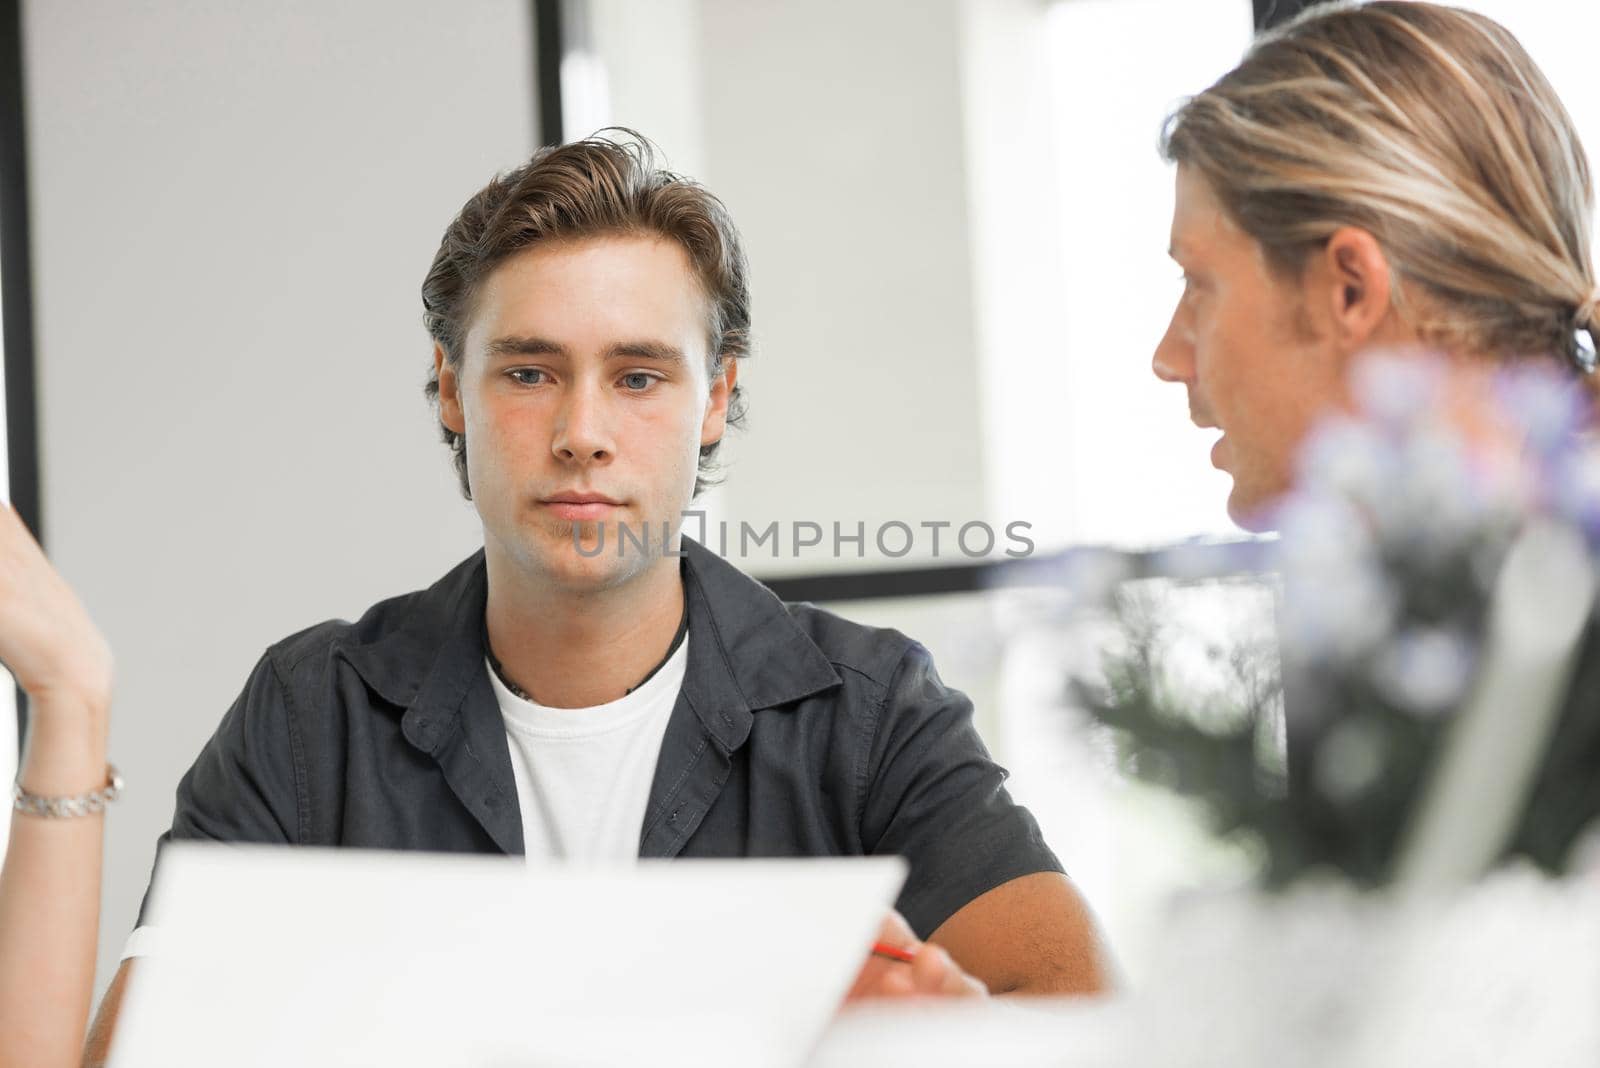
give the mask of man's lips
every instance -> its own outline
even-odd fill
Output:
[[[567,520],[578,521],[602,519],[622,503],[602,494],[593,493],[561,492],[542,499],[540,503],[556,515]]]
[[[1207,413],[1197,410],[1191,406],[1190,413],[1191,420],[1198,429],[1221,429],[1218,425]],[[1222,469],[1223,453],[1223,447],[1226,437],[1226,433],[1219,435],[1210,452],[1210,462],[1215,468]]]
[[[1198,429],[1220,429],[1219,424],[1210,416],[1208,412],[1197,407],[1191,394],[1189,409],[1191,421]],[[1210,452],[1210,463],[1221,471],[1223,458],[1223,446],[1226,439],[1226,433],[1222,433],[1217,439]]]

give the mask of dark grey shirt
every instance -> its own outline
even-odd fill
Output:
[[[768,857],[897,854],[909,860],[911,874],[896,906],[923,938],[973,898],[1018,876],[1061,869],[1030,814],[1012,801],[973,724],[969,699],[942,684],[925,649],[896,631],[859,626],[808,604],[789,604],[686,537],[683,569],[690,639],[687,672],[664,737],[640,834],[640,857]],[[326,622],[269,647],[179,787],[170,838],[518,854],[525,846],[504,724],[486,670],[482,623],[486,596],[485,565],[480,551],[426,590],[378,603],[356,623]]]

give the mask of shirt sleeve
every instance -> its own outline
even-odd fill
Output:
[[[926,938],[954,913],[985,892],[1026,874],[1064,871],[1028,810],[1014,802],[1003,785],[1008,773],[992,759],[976,730],[970,699],[942,683],[926,649],[914,642],[902,659],[884,696],[868,758],[869,774],[862,821],[863,844],[870,853],[902,855],[911,869],[896,906],[920,939]]]
[[[294,843],[302,839],[303,781],[289,691],[269,653],[257,663],[242,691],[179,784],[172,826],[157,842],[157,866],[162,845],[172,840],[202,840],[275,844]],[[138,917],[141,927],[146,923],[151,897],[148,888]]]
[[[153,925],[146,924],[138,927],[130,934],[124,944],[119,960],[119,964],[123,961],[140,957],[159,955],[160,928]]]

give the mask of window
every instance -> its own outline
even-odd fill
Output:
[[[1189,422],[1184,390],[1153,377],[1150,360],[1180,293],[1179,270],[1167,256],[1174,176],[1156,150],[1162,122],[1181,99],[1203,89],[1237,62],[1249,44],[1253,24],[1250,0],[1061,0],[1049,14],[1065,287],[1062,349],[1073,388],[1067,401],[1075,442],[1066,461],[1073,468],[1064,484],[1073,496],[1077,543],[1158,544],[1197,535],[1239,535],[1224,511],[1230,481],[1208,464],[1209,439]]]
[[[1064,284],[1060,352],[1071,386],[1063,400],[1072,445],[1060,461],[1071,469],[1056,484],[1071,496],[1069,540],[1078,544],[1161,545],[1197,536],[1240,537],[1225,511],[1230,479],[1209,465],[1209,437],[1190,423],[1183,389],[1155,379],[1150,360],[1180,293],[1179,271],[1167,255],[1174,175],[1157,150],[1162,121],[1183,98],[1203,89],[1236,64],[1250,42],[1254,17],[1250,0],[1059,0],[1048,16]],[[996,612],[1001,650],[992,699],[1001,719],[992,743],[1014,774],[1013,791],[1035,813],[1050,843],[1094,908],[1128,977],[1138,981],[1167,895],[1181,886],[1238,878],[1241,858],[1208,840],[1186,805],[1160,791],[1127,783],[1115,771],[1105,737],[1065,700],[1068,675],[1092,672],[1112,632],[1108,620],[1066,611],[1045,592],[1034,598],[1011,594]],[[1174,615],[1185,626],[1235,619],[1238,593],[1204,585],[1167,591]]]

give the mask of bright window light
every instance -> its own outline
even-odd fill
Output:
[[[1162,121],[1180,100],[1207,87],[1240,60],[1253,32],[1250,0],[1062,0],[1049,13],[1065,284],[1063,303],[1064,354],[1073,388],[1066,401],[1074,445],[1065,461],[1072,469],[1065,483],[1074,496],[1075,538],[1080,543],[1157,544],[1195,535],[1239,535],[1224,511],[1230,480],[1208,464],[1215,433],[1191,426],[1183,388],[1156,380],[1150,362],[1180,293],[1179,270],[1167,256],[1175,174],[1156,151]]]
[[[1204,89],[1238,62],[1250,42],[1253,12],[1249,0],[1059,0],[1049,14],[1064,283],[1061,309],[1070,442],[1062,486],[1073,498],[1070,539],[1080,544],[1159,545],[1195,536],[1241,536],[1224,511],[1231,480],[1208,464],[1213,435],[1190,424],[1184,389],[1155,379],[1150,362],[1181,290],[1178,268],[1167,255],[1175,174],[1156,148],[1164,119],[1183,98]],[[1083,717],[1063,706],[1067,674],[1093,671],[1108,631],[1087,618],[1062,630],[1024,629],[1007,642],[997,688],[1001,722],[997,749],[1014,774],[1013,784],[1093,907],[1126,975],[1137,983],[1158,934],[1167,896],[1183,887],[1236,878],[1237,861],[1205,837],[1184,805],[1159,791],[1122,784],[1100,731],[1085,730]],[[1213,621],[1226,606],[1208,590],[1194,590],[1173,599],[1197,603]]]

